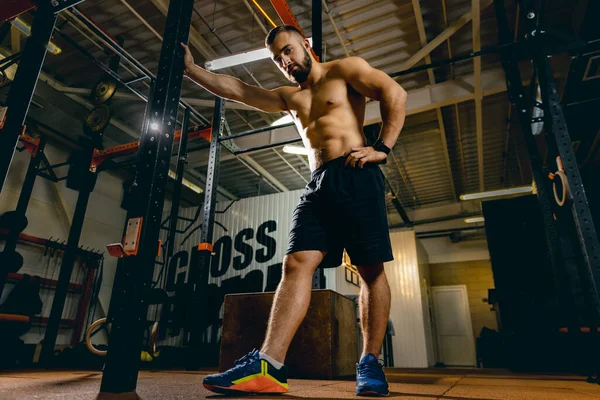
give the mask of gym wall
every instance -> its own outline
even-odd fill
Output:
[[[492,306],[482,299],[487,299],[488,295],[488,289],[494,289],[494,282],[490,260],[480,260],[476,261],[469,261],[429,264],[431,282],[431,286],[439,286],[465,284],[467,288],[468,299],[474,337],[479,337],[483,326],[492,329],[497,330],[497,324],[495,312],[491,311]]]
[[[390,316],[394,329],[393,344],[394,366],[402,368],[424,368],[433,364],[433,345],[430,321],[426,314],[424,302],[427,301],[421,286],[425,277],[421,272],[427,264],[426,259],[419,260],[415,232],[411,230],[393,231],[390,235],[393,251],[394,261],[384,264],[392,296]],[[425,252],[420,251],[422,258]]]
[[[466,262],[480,260],[489,260],[490,258],[486,239],[462,241],[454,243],[447,237],[427,239],[422,241],[425,248],[429,256],[429,259],[432,264],[443,263]]]
[[[65,181],[54,183],[37,176],[30,202],[26,213],[29,223],[24,233],[47,239],[51,237],[66,242],[76,203],[78,193],[66,187]],[[125,221],[125,212],[120,208],[122,180],[104,171],[99,175],[96,187],[90,198],[80,241],[81,246],[104,251],[106,244],[119,241]],[[44,250],[41,246],[27,245],[19,243],[16,250],[24,256],[24,265],[18,272],[57,280],[63,257],[56,255],[52,258],[48,256],[44,257]],[[0,213],[15,210],[30,158],[29,152],[24,151],[15,153],[3,192],[0,198]],[[103,281],[99,296],[100,302],[96,309],[96,318],[102,317],[108,308],[117,260],[105,254]],[[55,164],[65,161],[70,154],[66,149],[53,143],[47,143],[45,153],[50,163]],[[42,318],[49,316],[55,289],[41,289],[40,294],[43,304]],[[63,314],[64,319],[74,318],[80,294],[68,295]],[[39,343],[44,337],[45,327],[33,326],[27,334],[22,337],[25,343]],[[69,344],[72,333],[72,329],[61,329],[56,345]],[[82,277],[83,273],[76,263],[71,280]],[[58,177],[67,175],[68,167],[63,167],[55,170]],[[0,303],[15,285],[8,282]]]

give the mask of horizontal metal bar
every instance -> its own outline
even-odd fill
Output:
[[[148,79],[148,77],[144,75],[145,76],[137,77],[123,83],[127,86],[136,82],[143,81],[141,80]]]
[[[301,138],[295,138],[289,140],[271,144],[267,145],[259,146],[241,150],[232,153],[235,155],[238,155],[250,152],[259,150],[268,149],[284,145],[298,142],[302,140]]]
[[[417,238],[421,235],[425,235],[446,234],[455,232],[468,231],[472,231],[476,230],[485,229],[485,227],[483,226],[471,226],[469,227],[457,228],[453,228],[438,230],[426,231],[416,232]]]
[[[469,213],[465,213],[461,214],[442,217],[428,219],[413,221],[413,225],[420,225],[441,222],[449,221],[458,219],[462,219],[477,216],[481,216],[481,212],[471,212]],[[400,224],[389,225],[389,229],[395,228],[408,227],[407,224],[402,223]]]
[[[39,176],[53,182],[58,182],[58,180],[52,177],[48,174],[42,172],[38,172],[37,175],[38,176]]]
[[[222,136],[218,138],[219,142],[230,140],[241,137],[252,135],[258,133],[264,132],[286,127],[292,126],[296,125],[292,122],[284,124],[281,125],[264,127],[251,130],[239,133],[226,136]]]
[[[37,171],[42,172],[49,170],[49,169],[53,169],[65,166],[70,164],[69,160],[61,163],[51,165],[48,167],[41,168]]]
[[[85,0],[67,0],[59,1],[53,0],[52,2],[54,5],[53,10],[56,14],[66,9],[74,6],[84,1]]]
[[[417,72],[434,68],[441,66],[452,64],[457,62],[474,58],[485,54],[497,52],[499,50],[499,46],[489,46],[479,51],[461,55],[446,59],[434,62],[420,66],[411,68],[401,71],[390,74],[390,77],[396,77],[406,75]]]
[[[21,55],[21,51],[17,53],[11,54],[10,56],[3,58],[5,59],[0,60],[0,71],[4,71],[19,60]]]

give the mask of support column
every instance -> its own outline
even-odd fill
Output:
[[[140,139],[140,145],[137,157],[136,177],[132,187],[133,202],[128,214],[128,218],[142,218],[140,234],[136,254],[125,258],[123,264],[125,273],[118,277],[123,281],[115,284],[115,289],[119,287],[118,299],[122,300],[108,311],[114,316],[101,386],[101,392],[112,393],[133,392],[136,388],[144,333],[147,323],[148,302],[144,299],[151,288],[155,262],[158,251],[158,244],[164,201],[182,82],[183,78],[183,62],[184,52],[180,44],[188,41],[194,0],[171,0],[167,17],[162,48],[159,60],[158,71],[147,106]]]
[[[188,277],[188,285],[191,291],[192,299],[191,305],[194,310],[206,310],[208,279],[210,272],[210,265],[213,241],[213,232],[217,190],[219,176],[221,147],[219,140],[222,134],[225,108],[225,100],[217,97],[215,101],[214,114],[212,128],[212,134],[207,171],[202,221],[200,233],[200,241],[194,263]],[[198,369],[198,351],[201,346],[205,329],[204,313],[198,313],[196,321],[190,326],[190,346],[194,350],[188,362],[188,369]]]
[[[179,220],[179,208],[181,195],[181,191],[185,168],[185,164],[187,163],[187,150],[188,134],[190,114],[190,110],[186,107],[184,114],[178,153],[176,176],[176,182],[173,189],[170,219],[168,239],[167,248],[167,252],[165,260],[170,260],[173,254],[174,248],[174,244],[177,228],[177,224]]]
[[[50,0],[41,0],[32,25],[31,32],[21,56],[18,68],[10,89],[7,101],[7,108],[5,124],[0,131],[0,192],[1,192],[9,170],[17,143],[22,130],[29,107],[46,54],[46,48],[54,30],[56,19]]]

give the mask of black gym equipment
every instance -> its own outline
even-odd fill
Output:
[[[0,297],[2,294],[8,273],[13,273],[18,271],[23,265],[23,257],[16,251],[17,241],[20,233],[22,233],[28,224],[26,213],[38,172],[39,166],[44,154],[45,140],[41,138],[37,147],[36,155],[31,158],[23,185],[21,191],[17,205],[16,210],[5,213],[0,219],[0,227],[7,230],[7,239],[3,250],[0,254]]]
[[[91,100],[94,105],[98,106],[102,104],[108,103],[112,98],[116,92],[117,86],[116,80],[110,77],[104,77],[93,87],[91,94]]]
[[[92,109],[84,121],[84,133],[95,141],[99,139],[101,144],[101,138],[104,131],[110,122],[111,114],[110,108],[106,104],[102,104]]]
[[[183,77],[183,50],[179,44],[188,40],[193,4],[193,0],[172,0],[169,6],[162,48],[159,60],[158,73],[148,101],[139,144],[137,171],[132,193],[135,200],[128,213],[128,219],[142,217],[137,255],[127,256],[122,260],[125,266],[123,276],[116,277],[122,281],[113,288],[119,287],[122,292],[119,297],[123,300],[118,305],[118,310],[108,310],[114,314],[101,387],[101,392],[117,393],[134,391],[136,387],[143,336],[145,328],[148,304],[143,301],[145,295],[152,284],[155,261],[159,245],[158,241],[164,202],[164,192],[167,180],[178,108]]]
[[[551,54],[560,51],[571,50],[572,66],[582,65],[580,58],[598,51],[597,36],[576,38],[559,32],[554,32],[544,25],[543,10],[535,8],[533,0],[519,0],[520,13],[517,17],[524,27],[524,39],[519,43],[520,52],[514,52],[513,34],[509,28],[503,0],[494,0],[499,33],[498,49],[507,80],[509,98],[519,122],[531,164],[537,195],[513,199],[484,202],[483,209],[495,283],[494,304],[498,305],[502,337],[506,348],[503,354],[509,367],[538,370],[564,369],[573,364],[571,359],[589,355],[596,359],[600,348],[599,336],[595,333],[600,325],[600,301],[598,295],[600,280],[600,246],[566,120],[549,59]],[[544,134],[540,136],[547,146],[547,154],[543,157],[538,149],[539,140],[532,133],[532,123],[541,121],[533,111],[537,108],[543,110]],[[524,56],[532,60],[533,70],[529,91],[523,87],[519,59]],[[560,353],[558,349],[564,348],[563,332],[567,332],[573,343],[583,344],[573,356]],[[589,94],[589,84],[584,83],[571,70],[570,76],[580,88],[579,93]],[[595,25],[592,8],[598,4],[590,1],[583,26]],[[565,101],[577,102],[575,91],[567,91]],[[534,93],[539,85],[542,101],[537,102]],[[585,331],[594,333],[585,338],[580,335]]]

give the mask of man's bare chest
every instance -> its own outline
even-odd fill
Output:
[[[351,105],[351,101],[348,84],[342,79],[327,79],[321,81],[314,85],[291,94],[288,104],[293,114],[302,121],[305,126],[304,122],[312,121],[326,115],[336,109],[342,107],[347,107]]]

